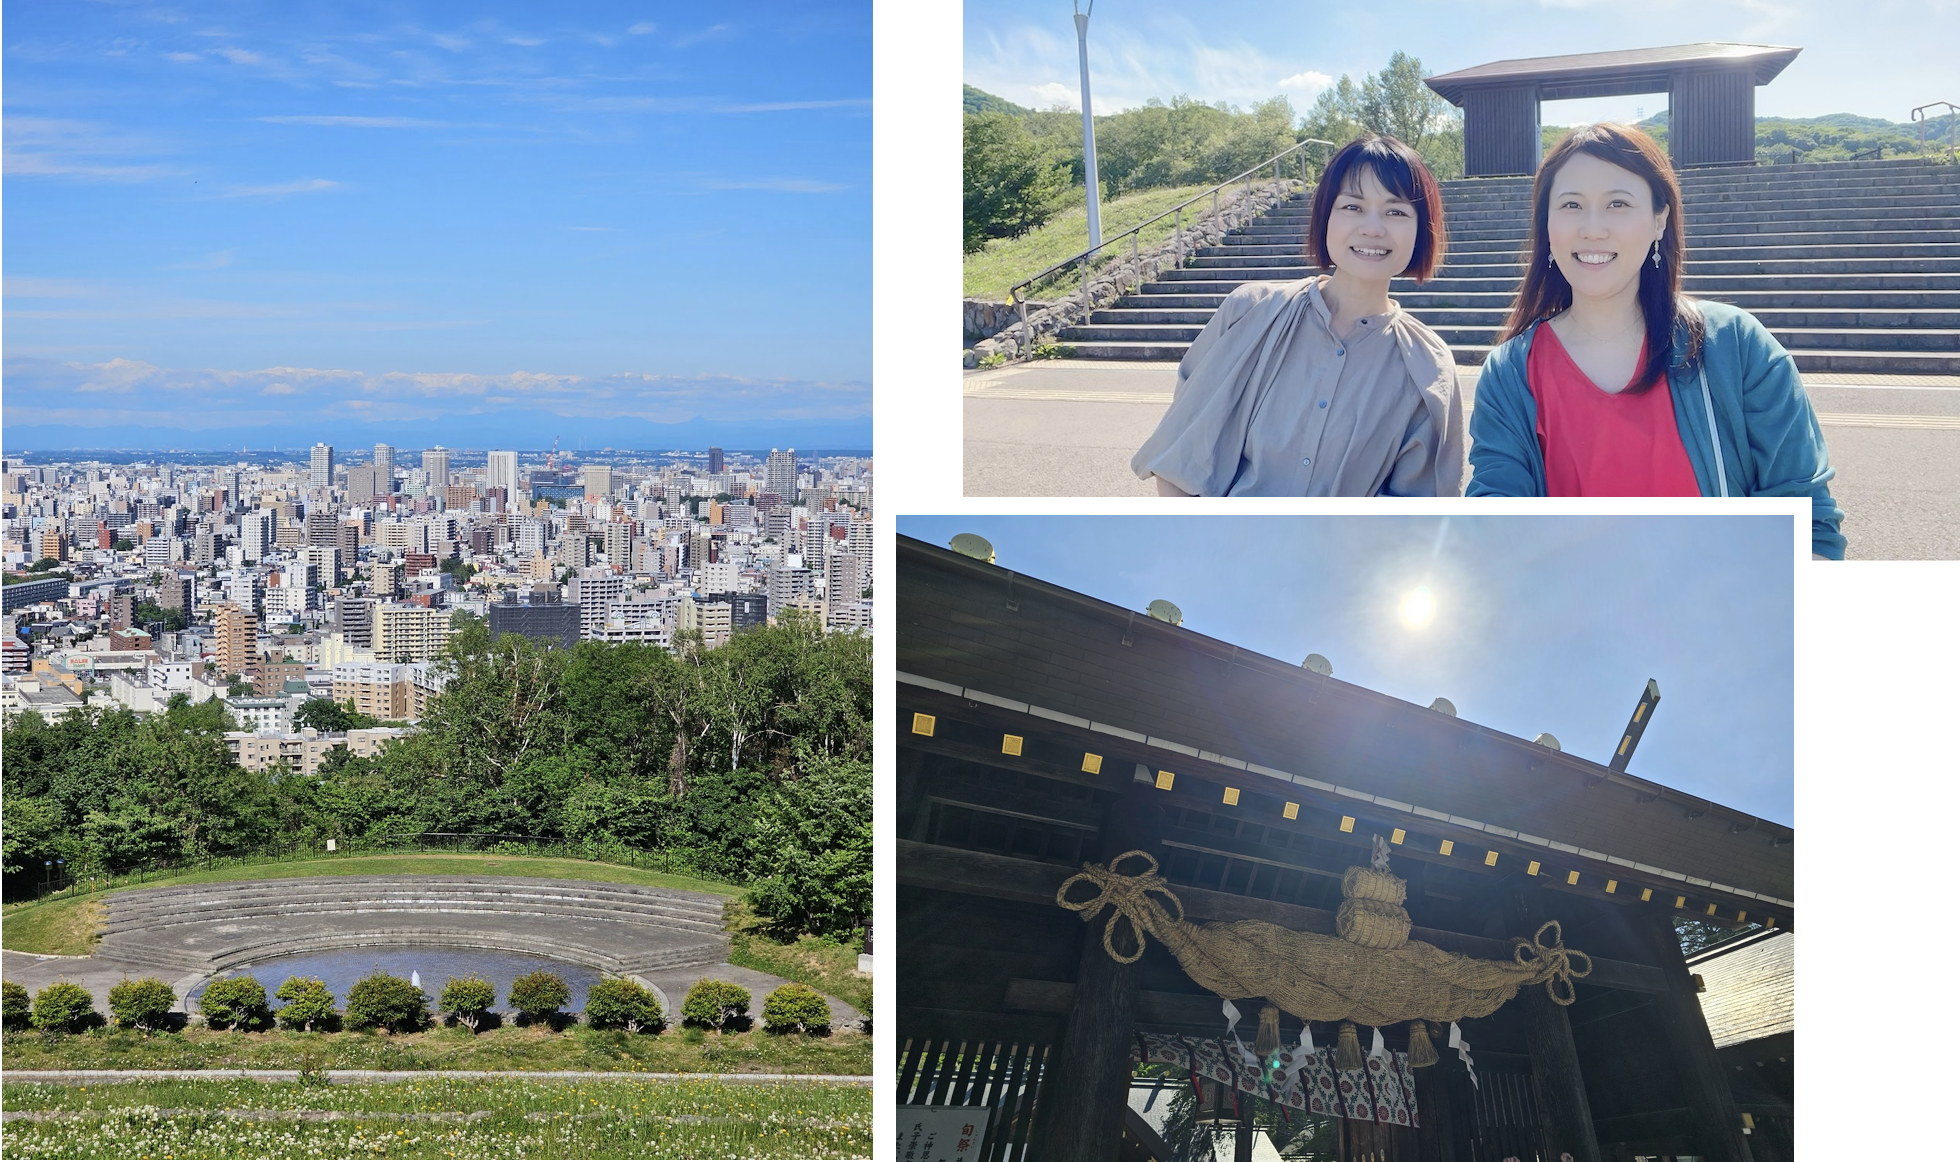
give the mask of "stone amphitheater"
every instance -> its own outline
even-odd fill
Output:
[[[519,953],[578,963],[637,980],[658,992],[670,1015],[691,983],[706,976],[749,987],[757,1018],[764,995],[782,979],[727,963],[730,944],[722,922],[723,900],[716,895],[615,884],[498,876],[332,877],[222,883],[125,891],[107,897],[103,936],[90,957],[39,956],[8,950],[0,958],[0,973],[34,990],[61,978],[88,986],[105,1012],[109,987],[125,978],[155,976],[170,983],[181,1001],[213,976],[289,954],[376,946],[439,945]],[[856,1023],[860,1014],[835,998],[828,998],[836,1024]]]

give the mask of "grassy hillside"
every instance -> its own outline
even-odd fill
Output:
[[[994,240],[983,250],[965,257],[963,284],[966,297],[1002,300],[1011,285],[1083,250],[1088,246],[1086,207],[1078,188],[1075,204],[1057,214],[1045,225],[1019,238]],[[1101,203],[1102,236],[1107,240],[1173,207],[1207,187],[1183,186],[1143,191]],[[1143,232],[1139,239],[1139,249],[1148,249],[1172,235],[1173,221],[1166,219]],[[1038,299],[1052,298],[1079,284],[1078,278],[1069,275],[1035,292]],[[1208,212],[1208,201],[1192,208]]]
[[[1031,114],[1033,110],[1018,105],[970,85],[963,85],[963,111],[967,114],[972,114],[993,111],[1017,115]]]

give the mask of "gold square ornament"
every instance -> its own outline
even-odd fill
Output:
[[[936,716],[922,713],[915,713],[912,728],[913,733],[929,737],[933,736],[936,726]]]

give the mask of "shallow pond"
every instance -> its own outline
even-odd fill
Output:
[[[275,1012],[282,1003],[270,997],[289,976],[319,977],[334,994],[336,1006],[344,1007],[353,983],[379,970],[406,979],[418,973],[422,991],[430,997],[432,1011],[449,977],[474,975],[491,982],[496,987],[496,1011],[509,1012],[508,991],[514,978],[538,970],[554,971],[567,982],[573,997],[563,1008],[570,1013],[583,1010],[588,988],[603,977],[599,969],[536,956],[495,950],[413,945],[364,947],[299,954],[238,966],[221,975],[255,977],[265,988]],[[187,999],[186,1008],[194,1013],[201,987]]]

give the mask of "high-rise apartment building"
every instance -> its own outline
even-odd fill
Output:
[[[314,547],[332,547],[338,544],[340,523],[338,513],[325,506],[314,506],[309,509],[304,520],[305,544]]]
[[[680,602],[676,623],[677,631],[699,631],[705,648],[712,649],[726,642],[732,634],[732,610],[729,604],[721,602],[697,601],[691,595]]]
[[[428,482],[429,488],[433,491],[447,488],[450,482],[449,450],[439,445],[434,448],[426,450],[422,453],[422,467]]]
[[[631,552],[633,540],[633,523],[627,520],[616,520],[605,526],[605,552],[609,564],[623,570],[631,571],[632,567]]]
[[[764,480],[764,491],[775,494],[787,504],[794,505],[797,498],[797,465],[794,448],[786,450],[772,450],[765,463]]]
[[[373,450],[373,465],[383,483],[381,491],[392,491],[385,482],[392,481],[395,467],[394,455],[395,449],[390,445],[383,443],[376,443]]]
[[[270,554],[277,543],[277,516],[272,509],[254,509],[243,514],[240,518],[240,546],[246,561],[255,562]]]
[[[522,495],[518,476],[517,453],[513,450],[493,450],[488,453],[486,476],[486,491],[501,488],[505,490],[504,494],[507,507],[516,506]]]
[[[243,674],[256,667],[258,659],[256,649],[258,619],[252,611],[233,602],[226,602],[215,607],[213,621],[215,632],[215,663],[224,675]]]
[[[165,572],[161,579],[157,603],[162,608],[183,610],[187,616],[192,612],[195,589],[193,576],[171,570]]]
[[[377,660],[392,662],[417,662],[430,660],[440,653],[449,636],[451,612],[449,608],[386,603],[376,605],[373,610],[373,649]]]
[[[612,490],[612,467],[604,465],[587,465],[583,470],[584,491],[587,497],[603,498],[610,497]]]
[[[569,600],[579,606],[582,635],[588,637],[606,624],[608,610],[623,596],[625,589],[625,577],[606,568],[584,568],[578,570],[569,582]]]
[[[332,447],[323,443],[316,443],[311,450],[309,465],[309,487],[318,488],[331,487],[333,480],[333,471],[334,451]]]
[[[720,475],[724,473],[724,450],[719,447],[709,447],[708,452],[708,474],[713,475]]]

